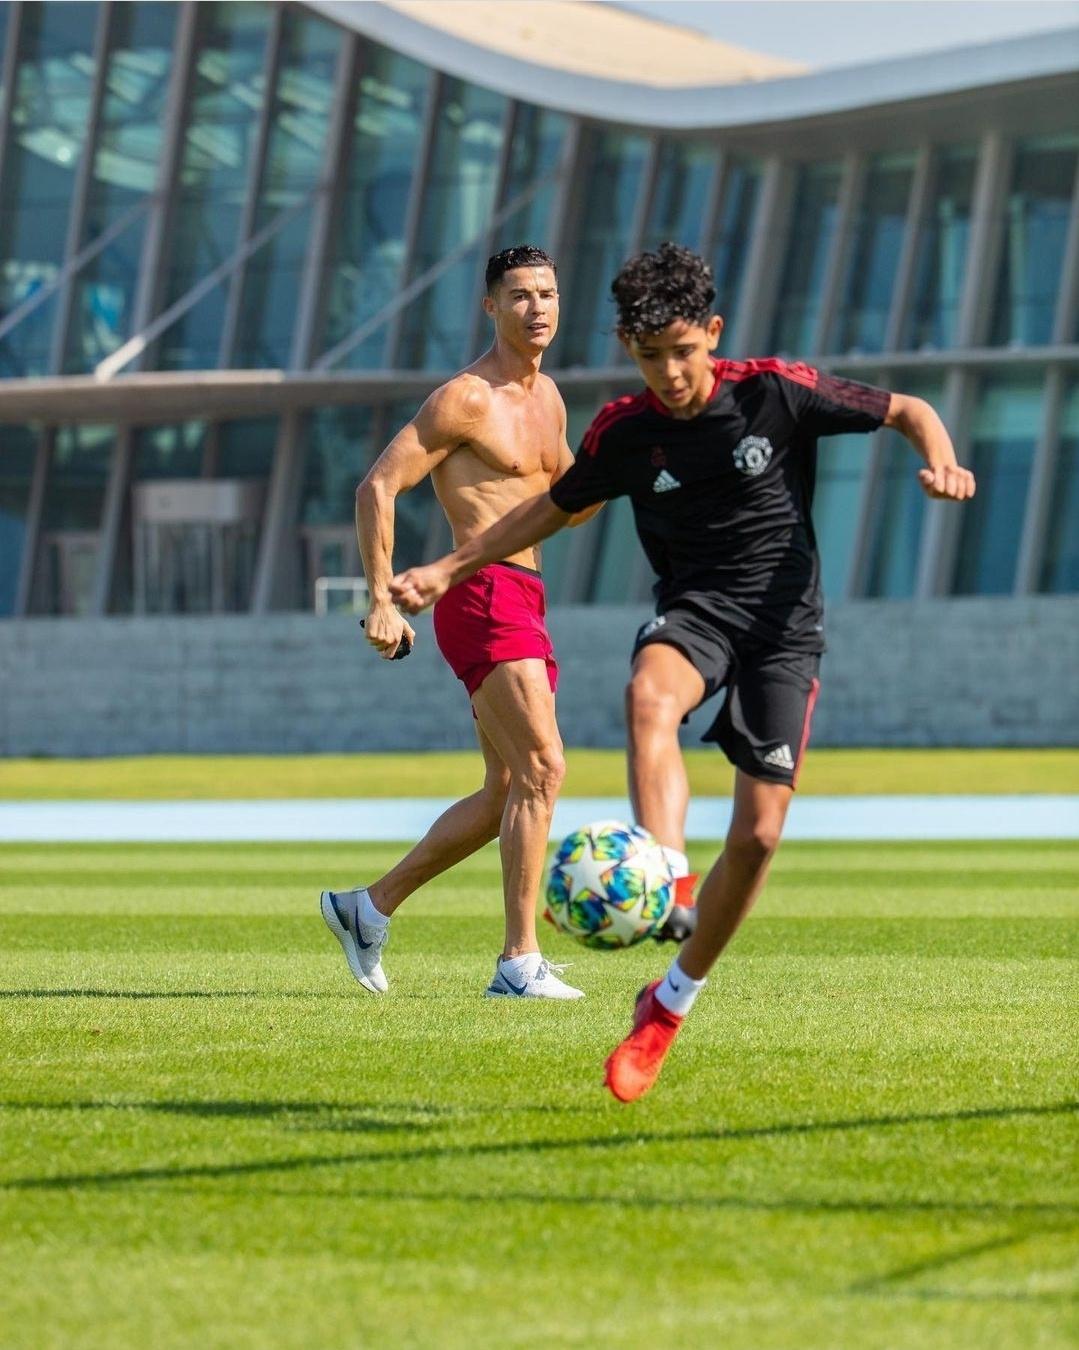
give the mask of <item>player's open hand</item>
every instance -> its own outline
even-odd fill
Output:
[[[413,568],[395,576],[390,583],[390,592],[395,604],[410,614],[415,614],[435,603],[449,589],[449,576],[443,567],[436,563]]]
[[[961,501],[974,497],[976,487],[973,472],[958,465],[939,465],[934,468],[921,468],[918,473],[919,482],[926,495],[933,499],[943,499]]]
[[[367,640],[385,660],[392,660],[396,654],[403,638],[407,638],[409,644],[415,645],[415,632],[391,603],[373,603],[364,623],[364,632]]]

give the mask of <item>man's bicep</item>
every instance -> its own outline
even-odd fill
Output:
[[[379,457],[372,469],[371,476],[379,480],[389,489],[398,493],[407,491],[418,484],[451,453],[457,443],[451,431],[424,417],[422,410],[396,434]]]

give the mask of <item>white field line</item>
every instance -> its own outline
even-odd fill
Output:
[[[328,799],[183,801],[0,801],[0,842],[131,842],[406,841],[420,837],[452,798],[391,798],[387,799]],[[1079,839],[1079,796],[934,796],[794,797],[784,837],[802,840]],[[623,798],[564,798],[558,803],[550,835],[558,839],[579,825],[602,819],[631,820],[630,804]],[[691,802],[686,836],[693,840],[720,839],[727,830],[731,806],[730,798],[706,797]]]

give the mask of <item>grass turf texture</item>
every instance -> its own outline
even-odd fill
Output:
[[[474,791],[482,774],[482,762],[477,751],[406,754],[259,756],[163,756],[84,760],[6,760],[0,763],[0,799],[173,799],[454,796]],[[806,795],[1079,793],[1079,749],[852,750],[822,749],[808,754],[799,787]],[[625,754],[620,750],[568,750],[564,796],[609,796],[625,794]],[[685,755],[692,791],[698,795],[729,795],[734,773],[723,755],[712,749],[688,748]]]
[[[633,992],[669,959],[651,944],[619,954],[589,953],[546,931],[547,949],[589,994],[580,1004],[542,1006],[481,1000],[501,933],[497,851],[488,848],[412,899],[395,922],[387,959],[393,994],[378,1000],[355,986],[315,910],[318,887],[373,875],[396,858],[393,846],[6,846],[0,854],[0,1343],[9,1348],[432,1346],[728,1347],[732,1350],[978,1350],[1071,1347],[1076,1280],[1075,1061],[1067,1030],[1074,986],[1076,845],[784,845],[768,891],[700,1000],[653,1095],[632,1107],[617,1106],[600,1087],[602,1057],[626,1030]]]

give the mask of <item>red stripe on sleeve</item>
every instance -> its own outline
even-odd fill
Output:
[[[600,439],[605,431],[616,422],[638,410],[643,400],[643,394],[624,396],[605,405],[584,434],[582,445],[586,453],[591,456],[596,454]]]

